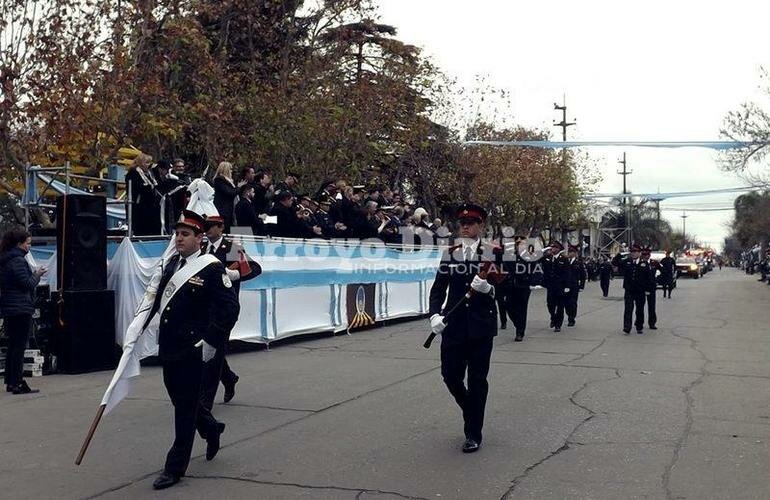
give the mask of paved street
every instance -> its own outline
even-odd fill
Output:
[[[530,329],[524,343],[512,343],[512,329],[501,331],[493,355],[484,442],[479,454],[462,455],[462,417],[439,377],[438,345],[428,352],[420,347],[428,330],[424,319],[348,335],[326,336],[233,355],[229,360],[241,378],[234,402],[215,406],[215,414],[228,424],[220,453],[212,463],[203,459],[204,443],[198,439],[187,478],[170,490],[155,492],[150,488],[172,439],[172,415],[157,367],[145,368],[129,399],[103,420],[82,467],[73,462],[111,373],[45,377],[31,380],[42,393],[30,396],[0,395],[0,490],[5,498],[154,498],[373,499],[422,498],[428,499],[569,498],[753,499],[770,497],[770,288],[735,270],[712,271],[700,281],[681,279],[672,301],[658,297],[659,331],[621,335],[621,280],[613,280],[610,299],[602,299],[596,282],[582,294],[577,327],[555,334],[546,328],[544,293],[534,293],[530,305]]]

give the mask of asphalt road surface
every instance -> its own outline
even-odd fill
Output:
[[[0,395],[0,497],[9,498],[48,498],[485,499],[513,498],[574,499],[762,499],[770,496],[770,287],[738,270],[714,271],[698,281],[681,279],[671,301],[658,296],[659,330],[625,336],[621,333],[622,293],[620,280],[612,281],[610,299],[601,299],[598,283],[590,283],[581,295],[577,326],[555,334],[547,328],[543,292],[532,293],[529,329],[524,343],[512,343],[512,329],[501,331],[494,348],[483,447],[477,454],[465,455],[459,451],[463,441],[461,415],[440,379],[437,342],[429,352],[420,347],[428,331],[425,318],[356,333],[303,340],[230,356],[230,363],[242,378],[232,403],[215,405],[214,414],[227,424],[222,450],[213,462],[204,461],[205,442],[197,440],[188,476],[171,489],[155,493],[151,487],[173,438],[172,413],[157,366],[145,368],[129,399],[103,420],[82,466],[73,462],[111,374],[57,375],[29,380],[42,393],[28,396]]]

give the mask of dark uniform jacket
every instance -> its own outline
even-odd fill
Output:
[[[623,258],[618,254],[613,260],[613,266],[620,268],[623,274],[623,288],[628,291],[634,293],[642,293],[655,289],[654,273],[649,262],[645,262],[640,259],[636,262],[629,257]]]
[[[508,271],[512,286],[520,288],[527,288],[531,286],[543,286],[545,281],[544,276],[545,269],[544,258],[536,260],[530,261],[525,260],[517,253],[511,257],[512,262],[509,262],[506,267],[511,267]]]
[[[434,282],[430,292],[430,314],[445,314],[464,297],[470,288],[471,282],[482,266],[481,257],[485,244],[480,242],[475,257],[470,261],[465,261],[462,255],[462,246],[458,245],[445,250]],[[447,317],[447,325],[442,334],[444,342],[460,342],[497,336],[497,309],[493,294],[483,294],[474,292],[464,305],[462,305]],[[441,309],[446,298],[446,306]]]
[[[585,285],[587,274],[586,268],[581,260],[576,258],[572,263],[568,257],[566,260],[567,266],[567,274],[566,279],[567,285],[564,287],[572,290],[579,289],[583,289]]]
[[[676,262],[674,258],[670,257],[664,257],[660,262],[660,266],[661,272],[664,277],[665,278],[669,279],[673,278],[676,268]]]
[[[602,262],[599,266],[599,273],[602,278],[604,278],[608,279],[612,277],[612,266],[610,262]]]
[[[240,257],[237,252],[232,252],[232,241],[222,235],[220,243],[214,254],[224,266],[228,268],[235,263],[239,262]],[[262,272],[262,268],[257,262],[247,259],[251,272],[245,276],[241,276],[239,280],[231,281],[237,297],[240,287],[240,283],[258,277]],[[201,246],[202,253],[206,252],[210,242],[204,242]]]
[[[201,340],[218,349],[223,346],[238,317],[240,307],[233,287],[226,278],[224,266],[218,262],[208,265],[185,282],[170,300],[163,311],[159,311],[161,301],[169,282],[176,270],[180,257],[177,253],[166,264],[146,326],[156,312],[160,312],[159,338],[159,357],[164,360],[177,360],[200,355],[200,350],[194,346]]]
[[[294,238],[300,238],[306,236],[306,230],[297,216],[296,211],[293,207],[287,207],[276,201],[270,214],[277,217],[277,223],[270,225],[270,234],[275,237]]]
[[[251,201],[246,198],[240,198],[235,207],[235,220],[238,226],[243,227],[250,227],[254,235],[258,235],[263,233],[262,221],[258,218]]]

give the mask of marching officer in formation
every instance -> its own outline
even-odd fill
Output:
[[[224,236],[224,219],[219,215],[207,217],[205,223],[207,242],[202,243],[201,251],[215,256],[225,266],[225,270],[233,286],[234,293],[238,298],[240,287],[240,283],[254,278],[260,275],[262,271],[261,267],[258,263],[248,260],[248,268],[241,270],[240,265],[241,260],[239,255],[242,249],[234,249],[232,241]],[[226,347],[217,352],[215,359],[210,363],[209,378],[211,383],[204,384],[203,397],[203,402],[210,410],[220,381],[224,388],[224,402],[227,403],[233,399],[235,392],[235,386],[239,379],[238,375],[232,371],[225,357]],[[225,345],[229,339],[230,332],[228,332]]]
[[[609,287],[613,276],[613,272],[612,265],[606,257],[602,257],[602,261],[599,265],[599,269],[600,285],[602,291],[603,297],[608,297]]]
[[[557,283],[555,274],[557,261],[563,251],[563,246],[557,241],[552,241],[545,250],[545,255],[542,260],[544,276],[544,285],[546,289],[546,304],[550,319],[550,328],[556,328],[556,311],[559,298],[563,292],[563,288],[560,283]],[[560,327],[557,331],[560,331]]]
[[[671,252],[667,249],[666,256],[660,261],[661,279],[663,287],[664,297],[665,299],[667,295],[670,300],[673,287],[676,270],[676,263],[675,259],[671,257]]]
[[[184,209],[182,217],[175,227],[175,244],[177,253],[164,260],[150,283],[155,294],[149,314],[143,328],[146,328],[155,314],[160,314],[158,339],[160,360],[162,364],[164,383],[174,408],[175,440],[168,453],[163,471],[153,484],[154,489],[163,489],[175,485],[185,473],[190,460],[196,428],[207,442],[206,459],[211,460],[217,454],[225,425],[214,418],[210,410],[201,404],[202,384],[207,366],[224,347],[226,339],[238,316],[239,304],[232,285],[223,265],[214,255],[200,253],[205,221],[199,214]]]
[[[570,244],[568,248],[567,261],[567,274],[565,282],[565,309],[568,321],[567,327],[575,327],[578,307],[579,292],[584,289],[587,276],[586,268],[582,260],[578,258],[578,247]]]
[[[651,250],[649,247],[643,247],[641,254],[641,260],[649,266],[648,288],[646,291],[646,300],[648,311],[648,325],[651,330],[656,330],[657,317],[656,308],[656,297],[657,283],[656,276],[657,272],[660,268],[660,264],[650,260]]]
[[[470,202],[461,206],[456,213],[460,226],[461,243],[445,250],[435,280],[430,292],[430,323],[433,334],[442,335],[441,348],[441,371],[444,382],[463,412],[465,440],[462,450],[465,454],[479,451],[482,440],[482,431],[488,388],[487,378],[494,338],[497,334],[497,316],[495,300],[495,286],[487,280],[492,278],[492,271],[486,272],[490,262],[495,258],[495,266],[502,265],[502,249],[483,243],[480,237],[487,214],[483,208]],[[464,383],[467,370],[467,388]],[[489,261],[484,264],[482,257]]]
[[[534,245],[528,243],[524,236],[517,236],[515,247],[515,254],[511,268],[508,272],[509,287],[506,292],[506,308],[516,330],[516,335],[514,341],[519,342],[523,341],[526,329],[529,300],[533,286],[543,285],[542,253],[536,251]]]
[[[651,276],[652,276],[650,264],[641,259],[641,247],[637,244],[632,244],[629,256],[622,258],[619,253],[613,260],[613,266],[620,269],[623,273],[624,303],[623,330],[625,334],[630,334],[634,310],[636,310],[636,319],[634,323],[638,334],[642,334],[644,326],[644,311],[646,295],[649,293]]]

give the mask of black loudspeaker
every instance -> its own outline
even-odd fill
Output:
[[[107,261],[106,254],[106,201],[105,197],[86,195],[65,195],[57,198],[57,270],[58,286],[60,290],[106,290]]]
[[[54,333],[54,352],[57,357],[58,371],[66,373],[81,373],[115,368],[119,350],[115,343],[114,311],[115,307],[114,290],[86,291],[65,291],[60,292],[52,298],[55,319],[53,327]]]

